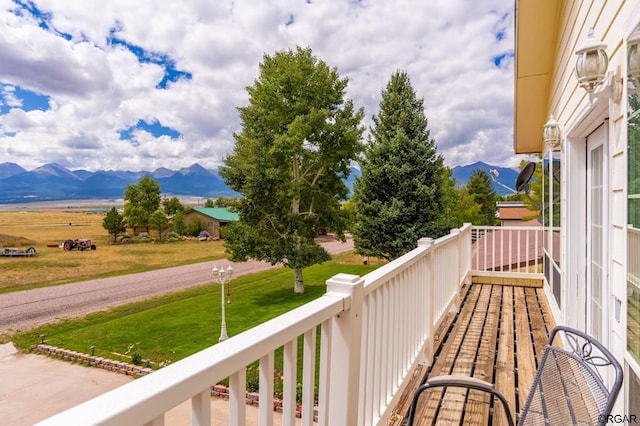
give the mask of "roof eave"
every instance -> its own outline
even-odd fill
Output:
[[[542,130],[547,118],[547,113],[554,62],[556,38],[558,32],[560,3],[556,0],[516,0],[515,27],[515,83],[514,106],[514,150],[516,154],[538,153],[543,151]]]

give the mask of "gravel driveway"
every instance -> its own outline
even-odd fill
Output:
[[[97,311],[178,291],[212,282],[211,270],[214,264],[220,267],[226,267],[229,261],[207,262],[140,273],[29,290],[0,295],[0,335],[26,330],[62,319],[81,316]],[[273,268],[269,263],[250,261],[241,263],[231,263],[234,270],[234,277]],[[346,243],[331,241],[322,243],[329,253],[333,254],[353,250],[353,241],[349,238]]]

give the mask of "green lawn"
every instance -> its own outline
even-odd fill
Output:
[[[95,345],[95,355],[130,362],[132,354],[136,352],[144,359],[150,359],[154,368],[184,358],[218,342],[221,320],[220,287],[217,283],[89,315],[83,318],[45,326],[26,332],[14,335],[12,339],[17,348],[28,351],[32,344],[40,342],[40,335],[44,333],[45,343],[55,346],[90,354],[90,347]],[[227,332],[232,336],[319,297],[326,291],[325,281],[337,273],[364,275],[380,265],[358,265],[348,256],[338,257],[332,261],[304,269],[305,295],[293,294],[293,272],[285,267],[235,278],[230,281],[232,303],[226,306]]]

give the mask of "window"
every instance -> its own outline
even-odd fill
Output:
[[[630,89],[628,99],[628,206],[628,248],[627,252],[628,260],[627,287],[627,348],[640,364],[640,104],[639,95]]]

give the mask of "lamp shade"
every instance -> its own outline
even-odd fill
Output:
[[[552,147],[558,146],[561,138],[561,130],[559,124],[554,118],[552,114],[547,122],[544,126],[543,133],[543,139],[546,144]]]
[[[577,56],[576,65],[576,75],[579,85],[590,93],[604,81],[608,66],[608,57],[605,50],[607,45],[601,41],[595,39],[593,29],[590,29],[587,38],[579,48],[575,52]]]
[[[628,40],[627,57],[627,69],[628,81],[633,84],[633,89],[640,90],[640,32],[638,31]]]

